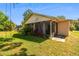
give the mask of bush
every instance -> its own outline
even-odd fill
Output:
[[[73,25],[71,25],[70,28],[71,31],[76,30],[76,27]]]
[[[27,35],[32,34],[32,28],[29,27],[31,26],[25,25],[20,31],[21,33]]]
[[[79,30],[79,25],[77,24],[76,26],[75,24],[76,30]]]

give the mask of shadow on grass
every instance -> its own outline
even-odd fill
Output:
[[[39,36],[27,35],[18,34],[14,34],[13,37],[22,39],[34,42],[40,43],[46,40],[47,40],[47,38],[39,37]]]
[[[16,53],[10,56],[37,56],[34,54],[28,55],[27,53],[27,49],[25,48],[21,48],[18,53]]]
[[[22,42],[13,42],[15,43],[11,43],[5,44],[7,43],[3,44],[0,45],[1,51],[7,51],[13,49],[22,45]]]
[[[13,39],[14,38],[0,38],[0,42],[11,42]]]

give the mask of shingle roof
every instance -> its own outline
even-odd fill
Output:
[[[37,15],[42,16],[48,18],[52,21],[54,20],[58,22],[61,21],[66,21],[68,20],[57,18],[58,17],[49,16],[37,13],[32,13],[31,17],[33,15]],[[29,23],[33,21],[34,22],[36,21],[33,20],[28,21],[26,22]],[[44,19],[44,21],[45,21],[45,20]],[[46,21],[47,21],[47,20],[46,19]],[[40,22],[40,21],[39,20],[39,22]]]

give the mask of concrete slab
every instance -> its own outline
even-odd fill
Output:
[[[52,40],[60,41],[61,42],[65,42],[65,39],[62,38],[52,37]]]

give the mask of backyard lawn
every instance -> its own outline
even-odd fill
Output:
[[[5,56],[21,55],[36,56],[68,56],[75,55],[79,55],[79,32],[77,31],[70,32],[69,36],[65,38],[66,40],[66,42],[61,42],[49,39],[42,38],[40,37],[33,36],[27,35],[29,36],[25,35],[27,36],[22,35],[15,31],[11,31],[9,32],[0,32],[0,55]]]

